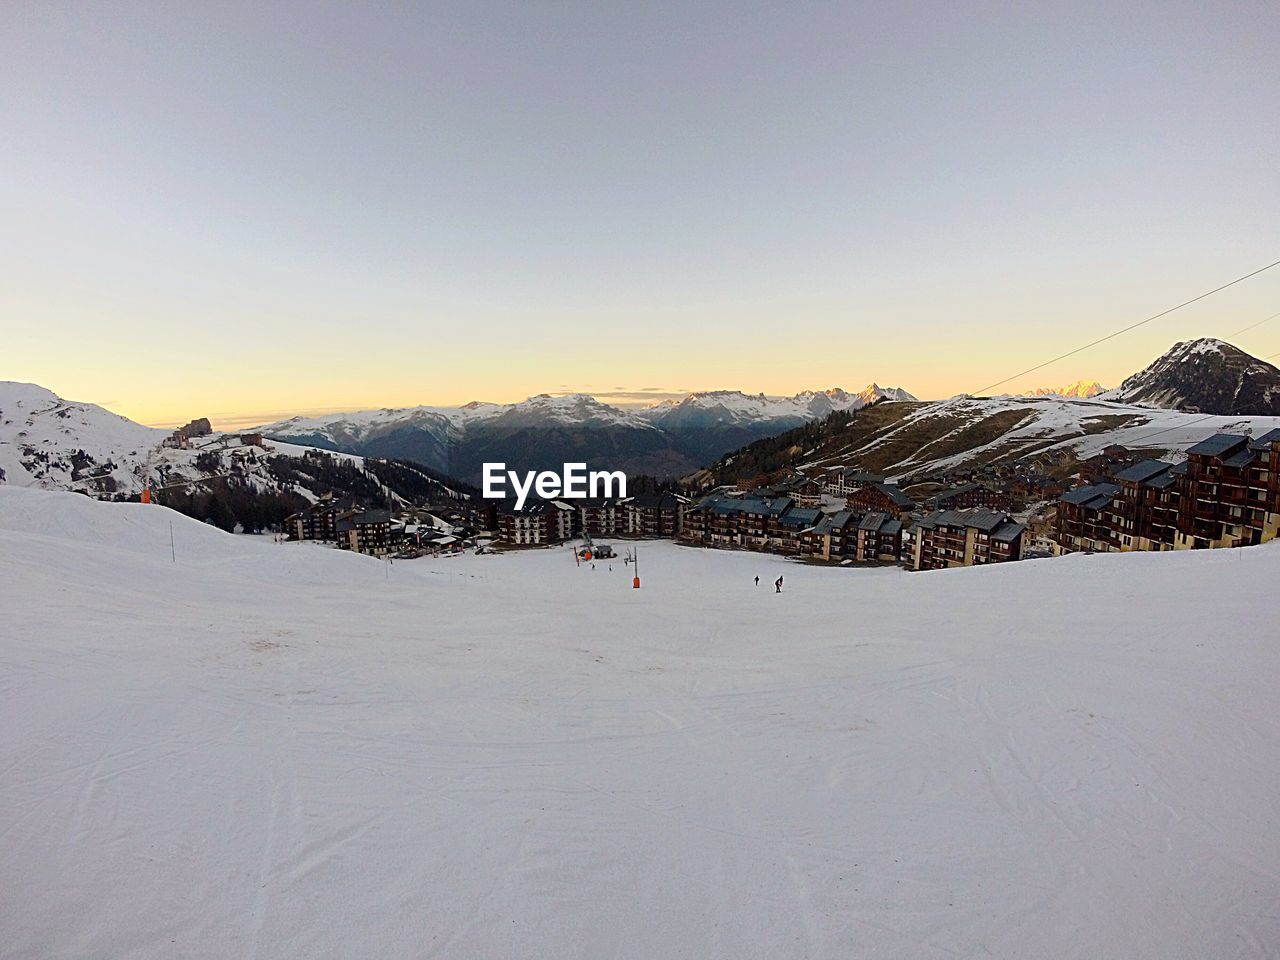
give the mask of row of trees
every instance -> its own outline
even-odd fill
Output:
[[[833,436],[853,422],[856,416],[855,412],[837,410],[820,420],[810,422],[774,436],[756,441],[726,456],[709,468],[716,485],[730,483],[738,479],[770,473],[783,468],[796,465],[802,455]]]
[[[235,477],[203,481],[196,485],[158,490],[154,495],[155,502],[203,522],[209,523],[228,532],[235,532],[238,526],[243,532],[256,533],[279,530],[288,516],[304,508],[308,502],[300,494],[283,491],[263,491]],[[119,499],[137,502],[139,498],[137,494]]]

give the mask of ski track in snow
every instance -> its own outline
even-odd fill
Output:
[[[798,566],[774,557],[641,544],[643,589],[632,591],[627,567],[575,567],[565,550],[386,564],[313,546],[230,537],[153,506],[98,504],[70,495],[0,488],[0,890],[0,956],[9,957],[940,957],[1272,957],[1280,947],[1280,718],[1273,602],[1280,547],[1174,555],[1095,556],[927,574]],[[781,596],[766,587],[779,570],[788,582]],[[179,562],[168,559],[172,518]]]

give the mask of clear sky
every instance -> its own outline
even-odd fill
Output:
[[[0,6],[0,379],[24,379],[154,424],[207,415],[225,422],[322,409],[517,399],[574,389],[614,396],[724,387],[777,394],[878,380],[929,398],[970,391],[1280,258],[1280,22],[1273,2],[871,3],[61,3],[12,0]],[[1280,269],[1010,386],[1035,388],[1092,376],[1110,385],[1187,336],[1228,335],[1280,309]],[[1280,319],[1239,337],[1255,355],[1280,351]]]

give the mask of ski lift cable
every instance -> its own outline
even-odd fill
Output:
[[[991,390],[1095,346],[1189,306],[1253,277],[1280,265],[1280,259],[1192,298],[1144,319],[1131,324],[1102,337],[1054,357],[1020,372],[990,384],[973,393],[977,396],[985,395]]]

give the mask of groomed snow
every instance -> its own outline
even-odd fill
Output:
[[[800,958],[833,957],[1221,958],[1274,956],[1280,944],[1280,697],[1275,595],[1280,547],[1163,555],[1087,556],[927,574],[814,568],[767,557],[641,544],[641,591],[620,564],[576,568],[567,549],[387,564],[318,547],[227,536],[154,506],[96,503],[75,495],[0,487],[0,954],[7,958],[104,957]]]

